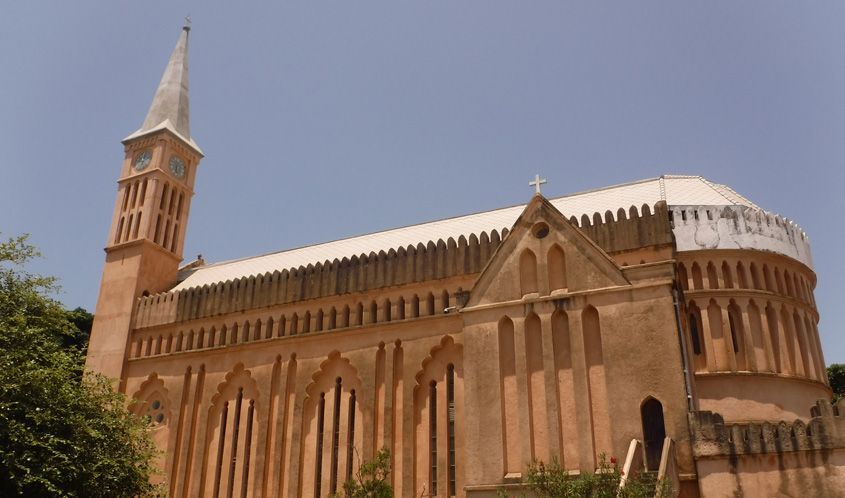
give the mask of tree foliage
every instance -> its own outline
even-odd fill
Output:
[[[391,471],[391,464],[390,453],[387,448],[383,448],[377,454],[374,459],[361,464],[355,475],[344,483],[343,489],[345,498],[393,498],[394,494],[389,481],[389,475]]]
[[[841,398],[845,397],[845,364],[832,364],[827,367],[827,373],[830,386],[833,392],[834,402]]]
[[[151,460],[155,451],[144,421],[126,411],[124,398],[113,390],[108,380],[100,376],[84,373],[84,358],[82,351],[88,335],[79,328],[90,322],[90,314],[82,310],[66,311],[60,303],[50,297],[57,289],[55,279],[28,273],[23,266],[39,255],[25,235],[0,242],[0,496],[117,497],[147,495],[155,490],[148,482],[152,472]]]
[[[603,453],[600,457],[599,468],[595,473],[574,474],[563,468],[556,458],[548,464],[538,460],[529,464],[524,486],[531,495],[540,498],[653,498],[659,489],[664,497],[668,495],[668,483],[658,481],[650,474],[637,474],[628,478],[624,487],[620,489],[619,487],[623,474],[613,458],[609,461]],[[514,495],[504,490],[499,490],[500,498],[526,495]]]

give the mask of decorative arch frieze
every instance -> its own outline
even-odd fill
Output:
[[[138,390],[133,394],[130,409],[135,414],[146,418],[151,427],[156,428],[161,427],[167,424],[171,417],[171,405],[169,399],[169,393],[162,379],[158,377],[157,373],[151,373],[144,382],[140,385]]]
[[[414,413],[415,429],[414,478],[415,492],[435,496],[454,496],[463,484],[461,461],[457,449],[462,448],[463,428],[462,424],[463,396],[462,345],[454,342],[452,337],[447,335],[435,346],[421,363],[421,368],[415,377],[414,396]]]
[[[360,455],[364,448],[364,420],[367,414],[367,401],[358,372],[348,358],[344,357],[337,351],[332,351],[311,376],[311,381],[305,389],[306,396],[303,407],[303,436],[300,450],[302,465],[300,469],[300,496],[321,496],[338,492],[360,464]]]
[[[238,363],[218,385],[209,407],[206,440],[206,455],[200,493],[219,497],[221,492],[231,496],[234,491],[239,495],[246,495],[254,486],[255,472],[251,464],[257,456],[258,442],[258,433],[256,421],[258,409],[259,389],[249,370],[245,369],[243,363]]]

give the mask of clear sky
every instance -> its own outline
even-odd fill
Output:
[[[845,157],[845,4],[841,2],[746,1],[686,2],[447,1],[263,2],[184,1],[76,2],[1,2],[0,7],[0,226],[3,237],[28,232],[46,257],[32,269],[61,277],[66,305],[94,309],[123,150],[119,140],[140,127],[186,13],[194,19],[190,43],[192,135],[207,155],[200,167],[186,244],[186,257],[202,253],[208,262],[236,258],[528,201],[532,192],[527,183],[537,171],[550,180],[543,192],[549,197],[668,173],[697,174],[730,186],[760,205],[797,221],[810,235],[818,279],[816,293],[827,362],[845,362],[845,308],[836,300],[845,296],[843,168]]]

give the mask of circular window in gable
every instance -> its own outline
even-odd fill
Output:
[[[536,238],[541,239],[545,238],[549,233],[549,226],[544,222],[537,222],[531,227],[531,232]]]

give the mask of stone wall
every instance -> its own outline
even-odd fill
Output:
[[[758,422],[743,424],[725,424],[720,415],[708,411],[690,413],[689,418],[701,494],[707,497],[805,496],[834,497],[845,496],[845,400],[840,400],[836,406],[825,400],[820,400],[812,410],[813,416],[807,424],[799,420],[792,422]]]

